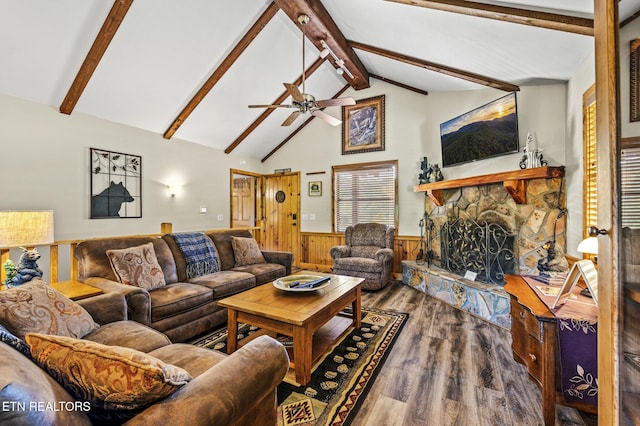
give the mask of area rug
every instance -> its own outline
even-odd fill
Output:
[[[362,307],[362,327],[351,331],[338,341],[329,350],[316,364],[312,372],[311,381],[305,386],[299,386],[286,380],[278,386],[278,422],[279,426],[332,425],[347,425],[351,423],[406,321],[409,314]],[[222,329],[196,341],[193,344],[226,353],[227,328]],[[256,327],[240,324],[238,334],[239,340],[258,331]],[[285,346],[291,346],[291,340],[287,336],[277,337]],[[346,309],[345,314],[351,314],[350,309]]]

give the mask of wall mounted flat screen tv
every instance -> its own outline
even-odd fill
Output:
[[[516,93],[512,93],[450,120],[440,125],[442,158],[443,168],[511,153],[518,152],[519,147]]]

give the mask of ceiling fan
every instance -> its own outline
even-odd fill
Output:
[[[355,100],[350,97],[338,98],[322,100],[316,100],[314,96],[305,93],[305,67],[304,63],[305,53],[305,37],[304,26],[308,23],[310,19],[308,15],[302,14],[297,17],[302,29],[302,93],[295,84],[283,83],[292,100],[291,104],[250,105],[249,108],[296,108],[297,110],[290,114],[281,126],[288,126],[292,124],[298,116],[309,113],[334,126],[341,125],[342,121],[322,111],[322,108],[333,106],[355,105]]]

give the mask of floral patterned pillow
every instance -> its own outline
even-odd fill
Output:
[[[100,327],[82,306],[67,298],[63,294],[52,288],[42,280],[36,279],[22,285],[5,290],[0,292],[0,323],[19,339],[24,339],[26,333],[31,332],[50,334],[80,338]]]
[[[191,380],[191,376],[182,368],[169,364],[142,352],[129,348],[105,345],[91,341],[33,333],[27,333],[26,341],[30,348],[33,359],[78,400],[88,401],[95,407],[106,410],[135,410],[149,405],[169,395]]]
[[[136,286],[148,290],[152,290],[166,285],[164,274],[158,262],[152,242],[143,245],[124,249],[115,249],[106,251],[113,270],[119,282],[130,285]]]
[[[247,237],[237,237],[233,236],[231,241],[235,258],[235,267],[257,264],[266,263],[266,261],[255,239]]]

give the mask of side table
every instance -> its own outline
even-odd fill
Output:
[[[72,280],[68,280],[70,281],[65,281],[50,283],[50,287],[51,287],[59,291],[66,297],[72,300],[78,300],[102,294],[104,290],[83,283],[78,281]]]

